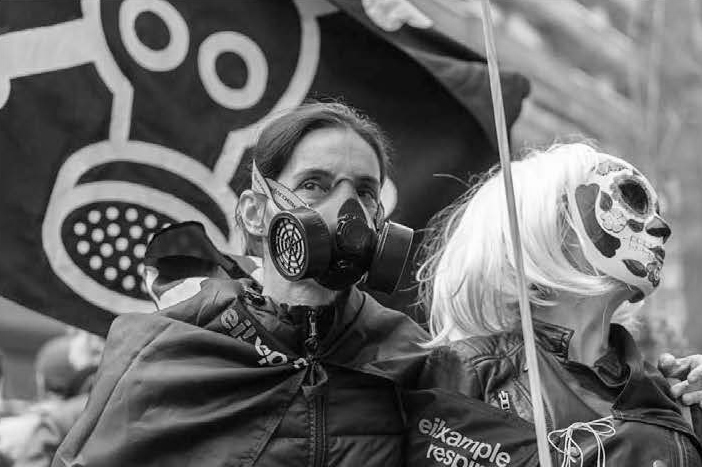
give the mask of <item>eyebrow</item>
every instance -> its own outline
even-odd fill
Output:
[[[327,170],[319,169],[306,169],[301,172],[294,177],[296,184],[306,179],[311,177],[332,179],[335,178],[333,174]],[[355,183],[364,183],[372,185],[375,187],[379,187],[381,183],[378,179],[372,176],[364,175],[363,176],[355,177],[354,180]]]
[[[299,182],[311,177],[324,178],[332,178],[331,172],[321,169],[305,169],[294,176],[295,181]]]
[[[381,184],[379,180],[374,177],[370,176],[362,176],[357,179],[357,180],[362,183],[370,185],[374,188],[375,188],[379,189]]]

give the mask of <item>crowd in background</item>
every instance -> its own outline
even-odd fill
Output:
[[[0,364],[0,467],[21,466],[46,467],[50,465],[56,450],[84,408],[99,364],[104,343],[101,338],[83,331],[68,329],[66,334],[48,340],[39,350],[34,361],[37,396],[34,401],[8,399],[2,398],[2,368]]]

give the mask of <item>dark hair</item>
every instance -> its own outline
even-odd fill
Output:
[[[44,382],[45,390],[66,399],[70,398],[82,393],[89,392],[91,388],[97,368],[97,362],[87,364],[84,368],[77,368],[71,361],[70,356],[72,343],[76,337],[72,335],[66,334],[48,340],[39,350],[36,356],[35,367],[38,374],[42,375]]]
[[[311,101],[285,113],[268,123],[263,129],[252,151],[252,157],[263,176],[275,180],[289,162],[296,147],[305,136],[315,130],[329,128],[351,129],[371,146],[378,158],[382,183],[387,175],[390,166],[389,145],[382,131],[374,122],[351,107],[337,102],[326,103]],[[246,241],[246,253],[262,256],[260,242],[246,232],[241,221],[240,214],[237,209],[236,218],[237,224],[242,228]],[[247,172],[250,187],[250,165]]]
[[[389,147],[386,139],[379,127],[368,118],[349,106],[339,103],[308,102],[278,117],[269,123],[262,131],[255,146],[252,150],[252,157],[255,161],[262,175],[267,178],[276,179],[288,163],[297,145],[307,134],[317,129],[332,128],[348,129],[354,131],[372,147],[378,158],[381,174],[381,183],[385,179],[389,165]]]

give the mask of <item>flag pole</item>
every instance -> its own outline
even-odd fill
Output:
[[[533,413],[536,432],[539,460],[541,467],[551,467],[551,462],[538,364],[533,327],[525,277],[519,227],[517,221],[515,197],[511,169],[509,142],[504,110],[493,32],[493,23],[491,15],[490,0],[481,0],[483,17],[482,21],[494,115],[498,147],[504,181],[510,229],[518,280],[519,305],[528,372],[530,391],[532,398]]]

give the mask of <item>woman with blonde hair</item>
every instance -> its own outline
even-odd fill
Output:
[[[626,303],[639,302],[658,287],[670,228],[661,215],[657,194],[649,181],[633,165],[581,143],[558,145],[544,151],[534,151],[512,165],[518,216],[522,239],[525,272],[533,318],[549,440],[559,465],[604,465],[605,457],[608,465],[702,465],[700,441],[671,395],[667,382],[658,370],[644,361],[631,335],[623,326],[613,323],[617,310],[627,309]],[[528,374],[519,323],[518,280],[510,238],[503,180],[495,169],[446,213],[438,232],[426,246],[428,258],[419,273],[423,295],[430,313],[431,351],[422,380],[422,386],[453,391],[487,402],[527,421],[533,420]]]

